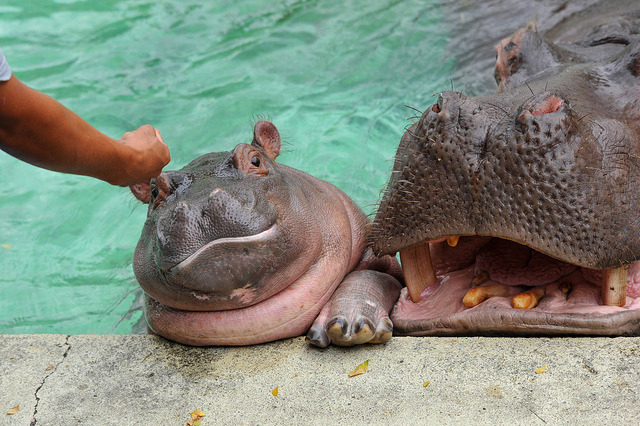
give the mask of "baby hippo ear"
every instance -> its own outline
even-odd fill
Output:
[[[269,158],[273,161],[275,160],[279,153],[281,145],[280,135],[275,125],[268,121],[261,120],[254,125],[254,135],[252,145],[258,147],[262,148]]]
[[[146,204],[148,204],[151,197],[150,188],[150,181],[145,182],[136,184],[129,186],[130,190],[137,199]]]

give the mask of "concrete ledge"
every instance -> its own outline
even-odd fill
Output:
[[[206,413],[201,426],[217,424],[417,424],[519,424],[634,423],[638,422],[640,389],[640,338],[427,338],[395,337],[386,345],[318,350],[305,344],[302,338],[243,348],[196,348],[177,345],[158,337],[143,335],[113,336],[75,335],[3,335],[0,351],[0,424],[29,425],[34,418],[37,425],[131,425],[135,424],[184,425],[195,408]],[[370,365],[365,375],[349,378],[346,373],[367,359]],[[20,411],[11,417],[4,413],[19,404]],[[535,371],[544,365],[547,369],[538,375]],[[278,386],[278,396],[271,393]]]

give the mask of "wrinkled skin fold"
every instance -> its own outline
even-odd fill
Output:
[[[368,218],[338,187],[276,162],[281,143],[277,128],[270,122],[260,121],[255,126],[252,144],[240,144],[230,152],[212,153],[199,157],[180,170],[163,172],[158,178],[130,187],[136,198],[149,205],[148,215],[135,251],[133,266],[136,277],[145,294],[145,316],[150,330],[168,339],[191,345],[248,345],[301,335],[309,331],[308,342],[323,347],[331,344],[382,343],[390,338],[393,327],[388,315],[400,292],[402,276],[396,260],[389,256],[374,256],[366,246]],[[380,292],[354,301],[354,294],[369,294],[372,287]]]
[[[396,156],[393,170],[374,222],[370,240],[375,254],[401,253],[404,269],[418,270],[427,260],[429,264],[420,283],[410,279],[391,315],[396,332],[413,335],[631,335],[640,332],[640,196],[640,5],[636,1],[598,2],[541,33],[533,23],[496,43],[495,76],[499,93],[475,98],[455,91],[445,91],[403,135]],[[420,250],[431,255],[428,260],[407,256]]]

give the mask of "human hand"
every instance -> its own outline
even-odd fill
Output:
[[[126,177],[118,184],[125,186],[147,181],[158,176],[164,167],[170,160],[169,148],[164,142],[158,130],[149,125],[144,125],[134,131],[125,133],[120,140],[121,143],[131,149],[132,154],[130,163],[124,166]]]

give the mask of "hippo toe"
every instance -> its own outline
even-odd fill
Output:
[[[349,346],[365,343],[383,343],[390,339],[393,331],[393,325],[389,317],[389,313],[400,293],[401,285],[398,280],[387,274],[375,271],[368,270],[353,272],[345,279],[328,304],[324,306],[307,334],[306,341],[320,347],[326,347],[331,343],[341,346]]]

